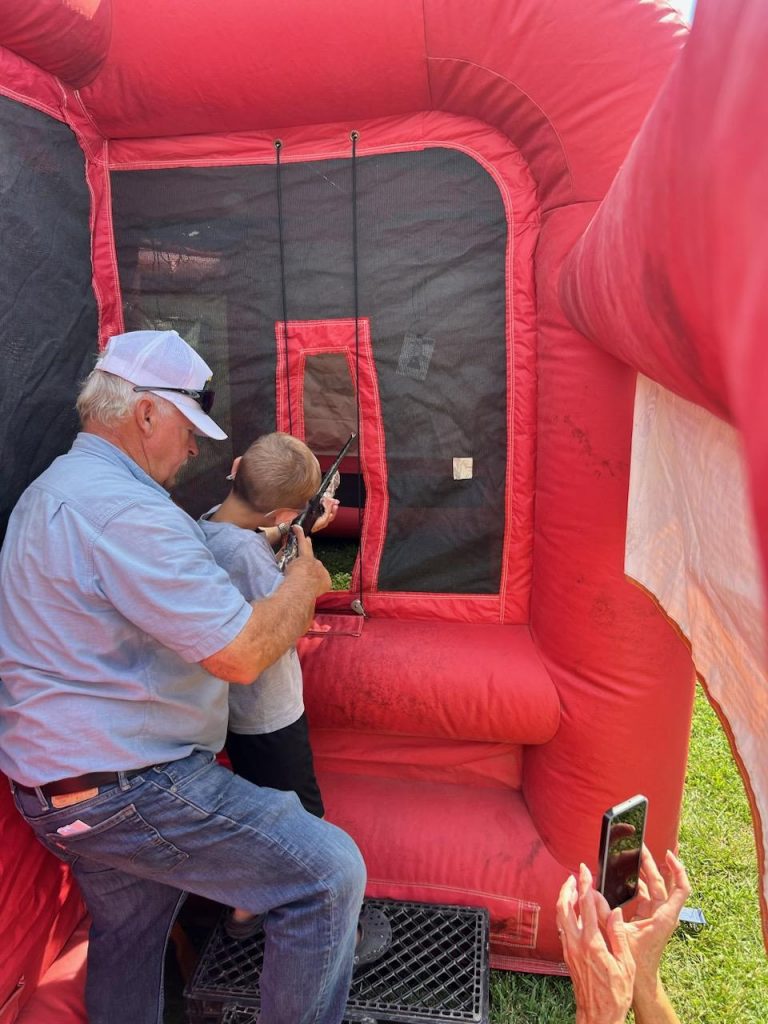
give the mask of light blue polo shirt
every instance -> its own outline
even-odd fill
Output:
[[[60,457],[24,492],[11,516],[0,560],[0,770],[18,782],[32,786],[93,771],[125,770],[184,757],[197,748],[219,751],[226,736],[228,684],[209,675],[197,663],[228,645],[242,629],[253,611],[213,558],[196,523],[128,455],[94,434],[80,433],[68,453]]]

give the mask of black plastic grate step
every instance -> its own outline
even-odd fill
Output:
[[[459,1022],[487,1024],[489,1013],[489,919],[486,909],[369,899],[366,904],[383,909],[392,923],[392,946],[381,960],[362,969],[353,979],[345,1017],[349,1023],[398,1022],[402,1024],[455,1024]],[[264,936],[261,932],[245,942],[236,942],[226,937],[220,920],[206,945],[199,963],[184,993],[188,1024],[256,1024],[259,1004],[258,982],[263,958]]]

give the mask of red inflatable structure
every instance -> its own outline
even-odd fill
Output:
[[[554,921],[556,891],[581,859],[594,864],[603,809],[639,791],[650,796],[649,842],[657,856],[676,843],[695,676],[689,652],[665,617],[623,573],[636,367],[722,414],[731,391],[721,350],[701,371],[694,339],[668,359],[670,311],[646,301],[626,242],[623,263],[583,251],[563,288],[576,324],[603,344],[601,350],[567,320],[557,291],[562,263],[598,209],[689,33],[663,0],[458,0],[253,4],[246,0],[181,0],[39,0],[34,5],[1,0],[0,136],[12,173],[4,224],[5,352],[16,382],[4,400],[3,449],[21,453],[10,466],[3,518],[22,489],[72,439],[72,396],[99,343],[123,329],[175,326],[216,371],[218,416],[232,441],[204,451],[177,496],[193,515],[216,501],[231,458],[263,430],[289,429],[330,455],[359,417],[360,447],[347,469],[359,469],[364,493],[360,550],[350,592],[328,595],[302,648],[307,708],[328,815],[353,835],[367,859],[370,895],[489,907],[492,918],[492,964],[507,969],[564,972]],[[62,867],[35,845],[5,797],[0,924],[10,954],[0,969],[0,1021],[13,1020],[70,937],[83,911]],[[655,183],[662,209],[678,155],[645,129],[645,152],[633,151],[623,194],[606,204],[600,229],[608,240],[613,210],[655,251],[644,188]],[[60,1010],[37,1012],[34,1021],[76,1019]],[[349,610],[353,598],[363,602],[365,619]],[[713,3],[709,39],[720,36]],[[659,329],[641,334],[642,313]]]

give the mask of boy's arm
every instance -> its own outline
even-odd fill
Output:
[[[335,518],[341,503],[335,498],[324,496],[322,500],[324,511],[312,527],[311,533],[315,533],[323,529],[331,523]],[[260,529],[274,550],[282,545],[284,538],[290,533],[292,523],[286,522],[273,527],[264,527]]]
[[[272,548],[276,550],[282,545],[284,539],[290,531],[292,524],[285,522],[273,527],[261,527],[260,531]]]

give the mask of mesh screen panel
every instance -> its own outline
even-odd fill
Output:
[[[10,511],[24,488],[60,454],[67,450],[78,428],[74,405],[78,383],[93,366],[97,345],[97,314],[91,284],[89,201],[83,155],[70,129],[36,110],[0,96],[0,231],[3,241],[0,251],[0,322],[3,328],[0,337],[0,447],[3,453],[0,498],[0,539],[4,536]]]
[[[504,208],[495,183],[480,165],[463,153],[439,148],[418,152],[365,157],[358,160],[359,313],[370,319],[387,454],[389,517],[378,582],[379,590],[496,594],[499,588],[503,534],[506,450],[505,257],[507,230]],[[217,398],[214,416],[231,435],[231,443],[208,444],[178,488],[177,499],[195,516],[220,499],[232,456],[241,452],[258,434],[275,429],[275,322],[283,320],[275,167],[268,166],[113,172],[113,212],[127,329],[174,324],[184,336],[184,322],[196,325],[196,345],[214,370]],[[282,165],[287,314],[289,320],[323,320],[354,317],[351,164],[348,159]],[[454,459],[471,459],[471,476],[454,479]]]

